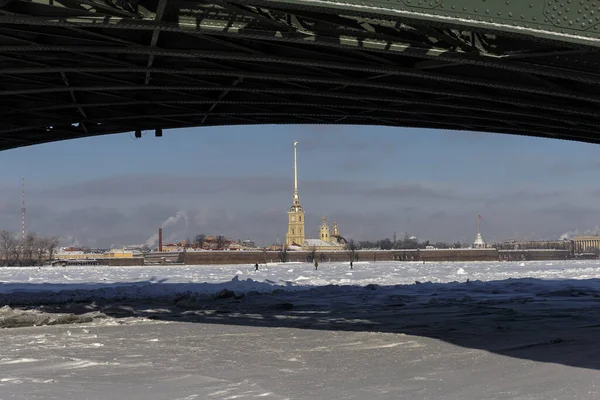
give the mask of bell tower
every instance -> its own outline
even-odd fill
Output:
[[[319,230],[319,235],[320,235],[319,239],[326,242],[330,242],[330,235],[329,226],[327,225],[326,218],[322,216],[322,223]]]
[[[339,237],[340,235],[339,229],[337,223],[337,221],[334,221],[333,232],[333,236],[335,237]]]
[[[294,184],[293,203],[288,212],[288,229],[286,235],[286,245],[290,245],[295,244],[301,246],[303,245],[305,240],[304,219],[304,212],[300,204],[298,189],[297,168],[296,147],[298,142],[294,140]]]

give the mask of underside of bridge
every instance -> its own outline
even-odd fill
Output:
[[[599,40],[600,1],[494,0],[383,0],[371,1],[285,0],[281,1],[255,0],[0,0],[0,150],[64,139],[141,130],[255,124],[343,124],[433,128],[516,134],[599,143],[600,107]]]

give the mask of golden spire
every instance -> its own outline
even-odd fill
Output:
[[[286,236],[286,243],[288,246],[293,244],[302,246],[305,240],[304,219],[304,212],[300,204],[298,189],[297,162],[297,146],[298,142],[294,140],[294,185],[293,202],[288,212],[288,230]]]
[[[297,141],[294,141],[294,198],[296,199],[298,196],[298,189],[297,170],[297,164],[296,147],[298,143]]]

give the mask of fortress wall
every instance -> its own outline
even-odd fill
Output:
[[[136,257],[132,258],[115,258],[105,259],[101,261],[102,264],[106,263],[106,265],[113,266],[143,266],[145,262],[144,258],[142,257]]]
[[[572,258],[571,253],[567,250],[505,250],[499,251],[495,249],[453,249],[423,250],[412,249],[408,250],[398,250],[380,251],[366,250],[356,251],[355,261],[371,262],[386,261],[418,261],[433,262],[456,261],[500,261],[553,260],[562,260]],[[160,263],[160,257],[164,258],[167,263],[182,263],[189,265],[250,264],[279,263],[279,251],[207,251],[202,252],[149,254],[147,258],[147,263]],[[346,251],[335,251],[333,252],[317,252],[317,259],[321,262],[350,262],[350,253]],[[288,262],[312,262],[310,252],[304,251],[293,251],[288,253]],[[112,260],[118,262],[121,260]]]
[[[512,261],[557,260],[573,259],[573,253],[569,250],[500,250],[498,252],[500,260],[507,261]]]
[[[279,252],[273,251],[264,252],[260,251],[208,251],[204,252],[189,252],[185,254],[185,264],[192,265],[215,264],[234,264],[275,263],[280,262],[279,256]],[[356,261],[390,261],[394,260],[393,255],[391,251],[356,251]],[[334,251],[332,252],[316,252],[317,258],[320,262],[350,262],[350,254],[346,251]],[[292,251],[288,253],[288,262],[312,262],[311,257],[311,253],[306,251]]]
[[[395,260],[404,261],[489,261],[498,261],[498,251],[495,249],[447,249],[425,250],[414,250],[393,250]]]

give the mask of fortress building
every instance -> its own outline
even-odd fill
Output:
[[[330,230],[325,217],[322,218],[322,223],[319,229],[319,239],[305,239],[305,215],[299,200],[297,168],[297,152],[296,150],[298,142],[294,141],[294,184],[293,201],[288,213],[288,227],[286,235],[286,245],[298,249],[305,249],[315,248],[318,250],[343,250],[347,241],[341,235],[336,221],[334,222],[333,231],[330,235]]]
[[[332,234],[330,236],[330,230],[325,217],[323,217],[319,230],[319,239],[306,239],[303,244],[304,250],[314,248],[319,251],[330,250],[328,251],[345,250],[346,241],[339,233],[339,229],[335,220]]]

